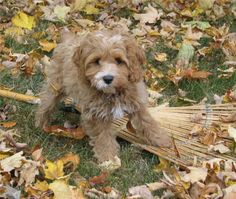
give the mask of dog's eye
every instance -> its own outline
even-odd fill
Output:
[[[117,63],[117,64],[121,65],[119,64],[124,64],[124,62],[121,58],[117,58],[115,59]]]
[[[100,63],[100,58],[96,58],[94,61],[94,64],[95,62],[98,66],[100,64],[99,61]]]

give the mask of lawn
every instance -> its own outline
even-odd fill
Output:
[[[220,17],[212,11],[212,6],[196,15],[187,16],[182,13],[183,9],[197,9],[193,2],[190,6],[184,3],[177,9],[182,9],[182,11],[172,11],[177,15],[174,19],[166,15],[171,12],[165,3],[154,3],[160,1],[154,1],[152,4],[155,9],[161,9],[165,13],[153,23],[147,23],[157,35],[148,33],[141,36],[135,35],[140,44],[144,47],[147,59],[147,62],[144,67],[145,73],[145,80],[148,87],[155,90],[163,95],[160,99],[156,99],[158,105],[168,102],[170,106],[179,106],[199,104],[205,97],[209,103],[215,103],[214,95],[222,96],[233,88],[236,82],[236,73],[233,71],[225,77],[221,77],[222,71],[232,67],[224,63],[229,60],[223,52],[220,43],[226,33],[215,33],[212,28],[220,29],[224,24],[229,28],[228,32],[234,32],[236,28],[235,17],[230,10],[230,2],[222,3],[217,2],[214,4],[224,9],[225,14]],[[6,105],[15,106],[17,111],[8,114],[7,121],[14,121],[18,124],[13,128],[19,129],[20,135],[19,141],[26,143],[31,149],[37,145],[43,148],[43,154],[46,159],[55,160],[67,153],[72,152],[76,154],[80,157],[80,163],[76,171],[82,176],[87,179],[100,174],[101,172],[93,155],[92,149],[88,143],[88,138],[77,140],[50,135],[35,127],[35,120],[34,116],[37,105],[28,104],[11,99],[0,97],[0,108]],[[37,26],[30,30],[24,30],[24,35],[18,35],[12,32],[8,33],[9,27],[15,26],[11,24],[11,19],[16,12],[8,12],[4,13],[0,9],[2,26],[0,26],[0,38],[4,42],[0,43],[0,62],[8,60],[14,61],[15,59],[9,56],[9,51],[4,49],[9,49],[11,53],[29,54],[33,52],[41,59],[44,54],[51,58],[52,51],[46,52],[39,43],[39,40],[45,39],[48,41],[54,41],[58,42],[59,33],[57,31],[63,27],[67,27],[73,31],[78,32],[84,29],[89,29],[88,25],[85,28],[80,26],[72,19],[76,16],[71,14],[70,19],[50,21],[46,18],[41,16],[37,18]],[[130,187],[147,183],[158,181],[161,174],[154,171],[154,167],[158,164],[158,157],[142,150],[136,146],[118,138],[121,148],[120,157],[123,165],[117,170],[109,174],[106,185],[113,187],[125,194]],[[189,58],[189,65],[180,69],[184,71],[188,68],[197,68],[197,71],[205,71],[212,74],[205,78],[195,78],[182,76],[178,84],[173,83],[171,77],[178,77],[175,66],[178,59],[178,55],[183,41],[183,37],[186,33],[186,29],[180,26],[187,21],[200,21],[209,22],[211,28],[205,29],[200,29],[193,26],[194,33],[199,32],[204,34],[198,39],[194,40],[198,45],[191,44],[194,48],[194,55]],[[0,84],[1,88],[8,88],[15,92],[25,93],[30,89],[37,97],[44,79],[44,77],[39,67],[34,65],[32,71],[27,72],[27,64],[24,68],[23,63],[19,63],[16,68],[10,69],[4,66],[0,67]],[[107,12],[109,16],[118,17],[114,21],[121,18],[131,19],[132,23],[129,27],[130,31],[136,28],[140,28],[139,21],[134,19],[134,14],[145,13],[144,9],[149,4],[145,2],[138,5],[117,6],[112,10],[107,4],[97,3],[95,8],[102,12]],[[55,124],[63,124],[66,120],[73,121],[79,121],[79,114],[70,109],[69,110],[61,103],[53,116]],[[162,27],[161,20],[169,20],[178,27],[174,35],[167,38],[161,34]],[[101,13],[88,14],[87,10],[82,10],[80,14],[80,18],[85,18],[97,23]],[[11,3],[0,3],[13,11],[13,7],[17,7],[17,1],[12,0]],[[157,61],[155,55],[159,53],[165,53],[167,57],[166,61]],[[201,55],[197,52],[204,47],[209,48],[209,51],[205,55]],[[40,15],[38,6],[34,11],[28,13],[33,16]],[[100,22],[107,26],[110,22],[107,18]],[[187,93],[181,96],[179,89]],[[217,40],[214,34],[219,34]],[[23,11],[23,6],[18,8]],[[172,46],[168,45],[172,41]],[[47,4],[41,4],[46,7]],[[49,31],[54,28],[55,31]]]

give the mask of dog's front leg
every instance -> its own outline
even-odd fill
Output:
[[[115,131],[112,126],[112,121],[110,121],[106,122],[94,119],[95,120],[83,120],[83,129],[84,127],[86,134],[91,138],[90,143],[93,147],[94,155],[98,160],[99,162],[103,162],[109,160],[113,160],[115,156],[118,156],[119,152],[119,145],[116,140],[116,136]]]
[[[134,126],[136,131],[143,141],[147,144],[153,145],[154,146],[167,147],[171,147],[172,145],[172,141],[165,130],[161,128],[159,123],[152,118],[147,109],[144,105],[140,110],[136,112],[131,115],[131,121]]]

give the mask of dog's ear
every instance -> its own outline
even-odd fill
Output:
[[[146,61],[144,52],[137,44],[134,38],[130,38],[130,36],[125,42],[129,64],[129,80],[132,82],[139,82],[143,77],[143,73],[142,66],[145,62]]]
[[[73,55],[72,59],[75,64],[79,66],[81,62],[82,57],[81,54],[82,56],[82,51],[81,47],[77,47],[75,50],[74,54]]]

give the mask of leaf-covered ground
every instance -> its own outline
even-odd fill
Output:
[[[64,27],[75,33],[81,33],[105,27],[109,28],[118,27],[128,31],[135,36],[138,42],[146,52],[147,62],[144,67],[146,84],[151,90],[152,104],[168,104],[172,106],[192,105],[206,101],[217,104],[231,102],[236,100],[236,95],[234,87],[236,80],[235,68],[236,62],[236,2],[232,0],[191,0],[187,1],[159,0],[148,1],[142,0],[100,0],[0,0],[0,89],[6,89],[25,94],[38,96],[41,85],[44,80],[43,68],[50,63],[50,57],[60,38],[60,32]],[[0,194],[4,197],[20,198],[20,192],[22,198],[32,197],[39,198],[83,198],[81,190],[87,190],[87,195],[95,194],[101,199],[105,193],[109,194],[113,193],[120,196],[125,196],[131,187],[159,181],[161,174],[152,169],[159,163],[157,157],[143,151],[120,139],[122,167],[111,173],[103,173],[98,167],[87,138],[77,140],[49,135],[34,127],[34,113],[36,106],[27,104],[11,99],[0,97],[0,161]],[[79,114],[62,104],[54,116],[54,123],[63,125],[65,121],[75,122],[79,120]],[[151,197],[145,188],[131,191],[134,196],[141,190],[146,193],[146,198]],[[206,174],[206,170],[202,168],[197,175]],[[235,183],[235,178],[227,183],[227,187]],[[17,137],[15,142],[14,133],[10,129],[17,130]],[[206,191],[202,199],[210,194]],[[187,189],[188,184],[180,184]],[[58,189],[64,190],[63,196]],[[119,190],[120,194],[116,194],[115,189]],[[195,179],[202,182],[206,179]],[[215,187],[211,189],[214,194]],[[26,173],[31,175],[26,178]],[[27,143],[27,148],[23,143]],[[171,173],[176,176],[176,172]]]

